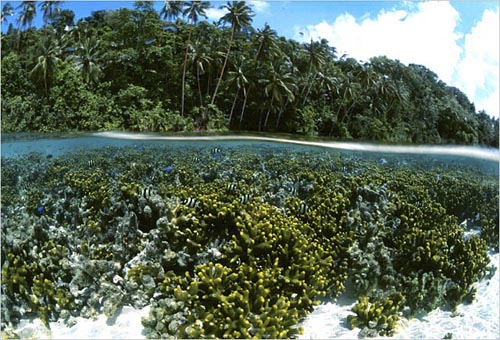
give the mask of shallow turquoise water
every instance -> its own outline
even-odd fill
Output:
[[[494,172],[498,173],[500,157],[499,150],[491,148],[458,146],[404,146],[380,145],[364,143],[325,142],[294,140],[266,137],[227,136],[180,137],[162,136],[146,134],[112,133],[96,133],[72,138],[67,138],[56,135],[46,134],[21,136],[11,135],[2,139],[1,148],[1,157],[11,157],[23,155],[32,152],[36,152],[46,156],[57,156],[74,151],[95,150],[106,146],[139,148],[147,145],[181,147],[197,146],[216,147],[238,147],[243,146],[266,147],[275,146],[290,147],[296,150],[324,150],[339,151],[346,155],[374,158],[388,156],[404,159],[419,159],[431,162],[442,161],[444,165],[447,161],[460,162],[465,166],[474,166],[489,172]]]

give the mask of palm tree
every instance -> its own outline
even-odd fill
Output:
[[[270,58],[278,56],[280,51],[278,45],[276,44],[277,36],[276,31],[271,29],[270,26],[266,23],[264,29],[257,29],[257,32],[253,36],[255,37],[254,41],[258,46],[255,54],[254,61],[256,62],[262,59],[266,54],[268,58]]]
[[[0,23],[4,24],[2,23],[7,20],[6,16],[13,16],[14,12],[12,5],[8,2],[3,5],[1,13],[0,22]]]
[[[53,39],[52,35],[48,34],[43,37],[40,43],[39,49],[40,53],[39,57],[37,58],[37,62],[33,69],[31,70],[30,75],[35,81],[43,83],[43,86],[45,95],[48,95],[53,75],[55,71],[56,65],[59,61],[59,56],[61,51],[59,46],[56,43],[55,39]]]
[[[313,84],[318,72],[322,71],[322,66],[325,64],[327,56],[328,46],[327,40],[323,39],[319,42],[315,42],[311,40],[310,44],[304,44],[305,50],[304,50],[307,61],[308,67],[306,74],[306,79],[303,88],[301,92],[304,96],[303,105],[305,105]]]
[[[54,14],[60,12],[60,8],[59,7],[63,2],[64,1],[45,0],[47,1],[43,1],[39,4],[39,8],[43,11],[43,18],[45,24],[49,19],[53,18]]]
[[[293,91],[296,89],[295,80],[291,73],[287,72],[275,67],[275,63],[270,63],[268,66],[267,74],[269,78],[261,80],[264,86],[264,93],[266,97],[271,99],[269,103],[268,109],[264,123],[264,128],[266,127],[271,110],[275,110],[273,104],[275,101],[279,108],[278,112],[279,114],[277,121],[278,125],[283,109],[287,102],[293,101],[295,97]],[[259,125],[259,131],[260,129],[260,123]]]
[[[19,16],[17,20],[20,26],[24,28],[28,27],[28,33],[31,28],[32,24],[32,23],[36,15],[36,1],[29,1],[23,0],[23,2],[16,8],[21,10]],[[29,47],[29,36],[27,33],[26,38],[27,44]],[[19,48],[20,42],[20,38],[19,36],[18,45],[18,50]]]
[[[36,1],[31,1],[23,0],[23,1],[18,7],[21,11],[19,17],[18,16],[18,21],[23,28],[29,27],[27,28],[31,30],[31,26],[34,19],[36,15]]]
[[[246,84],[250,83],[249,82],[246,75],[249,69],[249,63],[242,55],[241,59],[240,64],[236,66],[234,71],[229,71],[227,80],[230,84],[234,84],[236,86],[237,90],[236,94],[233,101],[228,122],[230,126],[234,110],[239,94],[240,90],[243,89],[244,95],[244,99],[243,108],[246,104],[247,96]],[[244,107],[243,109],[244,113]]]
[[[209,54],[207,50],[207,45],[203,43],[198,40],[192,46],[192,52],[190,55],[190,59],[196,70],[196,74],[197,84],[199,96],[200,106],[203,106],[203,97],[201,87],[201,75],[205,73],[205,68],[210,69],[211,65],[212,65],[213,59]]]
[[[207,18],[205,10],[211,7],[210,3],[205,1],[191,1],[185,5],[187,5],[182,14],[191,21],[191,26],[189,30],[188,38],[186,46],[184,59],[183,66],[182,85],[181,106],[181,115],[184,116],[185,92],[185,79],[187,67],[187,63],[190,44],[192,32],[194,27],[198,21],[200,16]]]
[[[76,55],[74,56],[75,66],[77,70],[81,72],[83,79],[85,83],[98,82],[99,77],[101,74],[101,69],[99,64],[100,56],[101,58],[100,41],[94,39],[91,35],[82,39],[76,51]]]
[[[160,16],[164,19],[172,22],[175,19],[182,13],[182,9],[184,6],[184,1],[170,0],[164,0],[164,4],[160,13]]]
[[[344,123],[344,121],[347,117],[347,122],[346,124],[350,121],[351,117],[350,113],[358,101],[361,97],[360,93],[361,89],[361,85],[355,81],[353,76],[349,71],[343,81],[342,85],[344,89],[342,100],[339,107],[339,110],[345,106],[343,105],[350,103],[350,105],[345,110],[340,123]]]
[[[231,34],[228,48],[218,81],[211,101],[213,105],[225,70],[232,45],[234,38],[235,32],[239,31],[243,28],[250,26],[252,21],[253,12],[251,8],[245,4],[245,1],[232,1],[220,7],[226,9],[230,12],[226,14],[220,19],[222,22],[231,23]]]

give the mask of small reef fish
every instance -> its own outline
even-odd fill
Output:
[[[243,204],[247,203],[251,198],[251,195],[249,194],[245,194],[241,196],[239,200],[240,203]]]
[[[302,202],[299,207],[299,213],[302,214],[308,213],[307,212],[309,208],[304,202]]]
[[[168,166],[163,169],[163,170],[168,173],[172,171],[173,171],[174,167],[173,169],[173,166]]]
[[[149,187],[144,188],[142,191],[142,196],[147,199],[151,197],[153,194],[154,196],[154,191],[152,187],[149,186]]]
[[[220,148],[213,148],[211,151],[212,154],[214,158],[219,158],[221,154],[221,152]]]
[[[44,212],[45,208],[45,207],[46,206],[42,205],[37,208],[37,212],[41,214]]]
[[[96,165],[96,161],[92,159],[87,162],[87,163],[89,167],[92,167]]]
[[[290,187],[289,191],[291,195],[296,196],[298,195],[298,188],[294,185],[295,186]]]
[[[184,200],[183,199],[182,204],[187,206],[191,208],[199,207],[201,205],[200,201],[195,198],[188,198]]]
[[[226,188],[227,191],[231,192],[235,190],[236,188],[236,184],[234,183],[229,183]]]

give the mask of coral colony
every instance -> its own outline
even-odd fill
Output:
[[[474,299],[474,283],[489,273],[487,249],[498,249],[498,182],[496,174],[488,175],[458,163],[425,162],[414,157],[401,162],[391,156],[358,158],[341,152],[283,147],[267,144],[229,148],[150,146],[139,148],[106,148],[49,158],[36,154],[2,160],[2,329],[6,336],[15,336],[13,329],[22,317],[37,316],[46,323],[62,320],[71,326],[77,316],[92,318],[102,313],[111,318],[125,305],[141,308],[150,304],[150,315],[142,320],[147,337],[212,338],[289,338],[301,333],[299,323],[323,297],[335,297],[348,289],[359,299],[346,322],[363,336],[393,335],[397,328],[399,319],[441,307],[453,309],[463,302]]]

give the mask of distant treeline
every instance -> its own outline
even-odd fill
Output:
[[[229,11],[215,24],[204,20],[211,3],[196,1],[165,1],[163,8],[158,14],[151,2],[136,1],[133,8],[93,12],[91,16],[75,21],[75,12],[59,9],[60,1],[23,1],[17,9],[5,2],[2,11],[2,20],[16,19],[2,37],[1,59],[2,63],[2,132],[32,131],[117,130],[148,131],[218,131],[237,130],[296,133],[306,135],[330,136],[336,139],[350,139],[405,143],[444,143],[498,145],[498,122],[483,111],[478,112],[463,92],[440,81],[435,73],[421,65],[407,65],[380,55],[363,63],[347,56],[339,56],[326,40],[301,43],[281,37],[268,25],[262,28],[251,27],[253,11],[244,1],[230,2],[223,6]],[[35,15],[43,15],[45,25],[38,29],[31,26]]]

